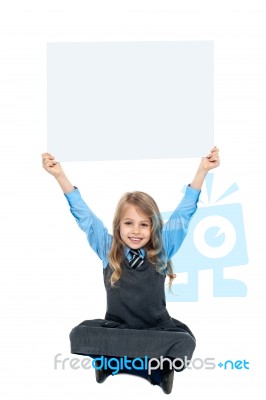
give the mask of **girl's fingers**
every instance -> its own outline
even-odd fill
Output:
[[[210,151],[212,152],[208,154],[207,157],[209,159],[212,157],[216,156],[217,157],[218,157],[219,151],[219,149],[215,147],[215,148]]]
[[[219,158],[218,154],[212,154],[210,157],[206,157],[209,159],[207,160],[213,163],[216,162],[219,162]]]
[[[215,159],[210,161],[211,163],[211,164],[215,165],[219,165],[220,163],[219,159]]]
[[[212,155],[209,159],[209,161],[213,161],[218,160],[218,159],[217,155]]]
[[[54,156],[50,153],[43,153],[41,154],[42,158],[54,158]]]
[[[219,150],[218,147],[214,146],[210,151],[210,155],[214,153],[215,152],[217,152],[218,154]]]
[[[43,153],[42,156],[42,162],[44,165],[47,161],[51,160],[54,160],[55,157],[49,153]]]
[[[53,156],[49,153],[44,153],[41,155],[43,160],[46,159],[48,159],[52,157]]]
[[[47,160],[46,159],[43,163],[43,167],[45,168],[49,168],[52,167],[58,163],[57,161]]]

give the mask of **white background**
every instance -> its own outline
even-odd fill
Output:
[[[100,396],[136,398],[145,395],[161,398],[165,396],[160,389],[139,378],[122,375],[110,378],[102,385],[96,384],[93,371],[66,369],[54,370],[54,356],[59,352],[64,357],[70,357],[68,334],[73,327],[85,319],[102,317],[105,310],[105,301],[101,265],[69,212],[66,200],[54,179],[41,168],[41,153],[46,150],[46,42],[58,41],[214,40],[215,60],[215,142],[220,148],[222,165],[215,173],[215,193],[222,194],[235,180],[241,189],[229,201],[240,202],[243,208],[249,259],[249,265],[228,269],[227,276],[243,280],[248,286],[247,298],[212,298],[212,271],[200,272],[199,289],[199,301],[195,303],[170,303],[168,309],[173,316],[187,323],[196,334],[198,343],[194,357],[214,357],[218,360],[233,359],[247,359],[250,363],[250,370],[187,370],[176,376],[171,398],[195,399],[256,398],[259,388],[265,395],[264,364],[265,312],[263,308],[265,283],[263,242],[265,222],[262,191],[265,177],[263,139],[265,132],[265,35],[265,1],[240,1],[100,1],[1,1],[0,5],[0,27],[1,53],[0,57],[1,167],[1,292],[1,379],[0,394],[2,399],[71,399],[78,397]],[[155,197],[161,210],[171,209],[181,197],[181,186],[191,180],[199,161],[195,159],[176,160],[74,163],[65,163],[64,168],[72,182],[79,187],[85,199],[110,228],[116,201],[124,191],[136,189],[143,190]]]

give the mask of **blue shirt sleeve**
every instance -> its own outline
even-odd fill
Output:
[[[165,250],[167,259],[168,261],[177,252],[181,245],[187,233],[189,224],[190,221],[197,208],[197,204],[199,196],[201,191],[188,186],[186,188],[185,194],[183,198],[163,228],[162,235],[163,246]]]
[[[88,242],[92,248],[103,262],[104,269],[108,263],[108,255],[111,247],[112,239],[112,235],[110,235],[100,219],[93,213],[82,198],[78,188],[75,187],[74,190],[68,193],[64,194],[67,200],[70,207],[70,210],[76,221],[81,230],[82,230],[86,233]]]

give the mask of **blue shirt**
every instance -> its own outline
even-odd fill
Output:
[[[82,198],[79,189],[74,186],[74,190],[68,193],[64,194],[69,204],[71,212],[80,228],[86,233],[88,241],[91,247],[96,253],[102,261],[104,269],[108,264],[108,257],[112,241],[112,235],[108,233],[107,229],[99,218],[95,215]],[[189,222],[197,208],[197,204],[200,193],[200,190],[187,186],[183,198],[167,222],[164,224],[162,232],[162,243],[168,260],[177,252],[183,241],[187,233]],[[130,261],[129,248],[125,246],[125,255]],[[141,252],[143,258],[145,255],[145,251],[142,247]]]

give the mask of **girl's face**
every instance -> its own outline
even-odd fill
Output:
[[[151,235],[151,222],[149,218],[138,210],[132,205],[128,205],[125,210],[122,216],[120,223],[120,235],[121,239],[125,245],[133,249],[138,249],[145,246],[149,242]]]

